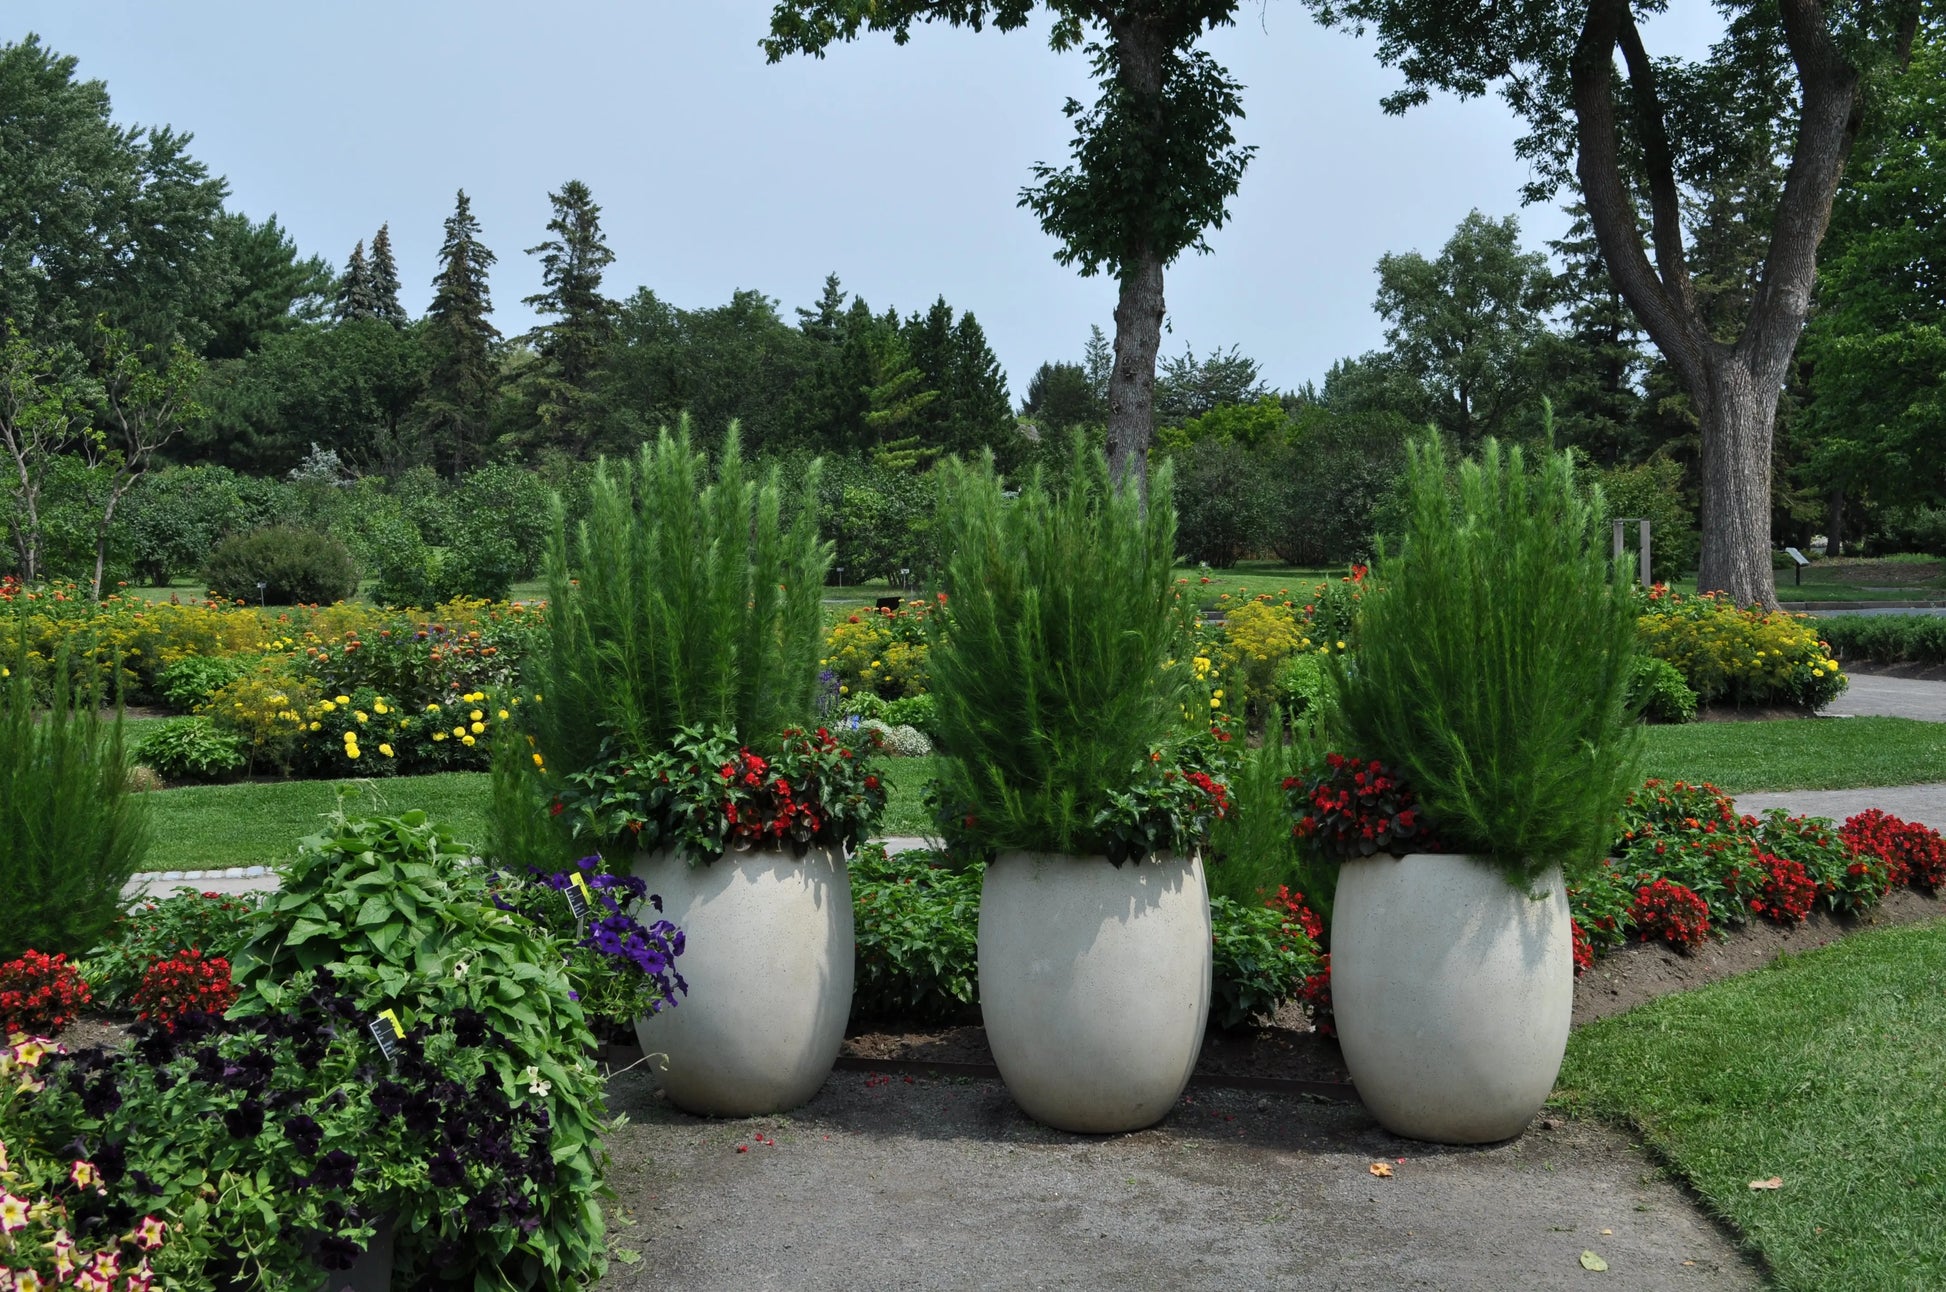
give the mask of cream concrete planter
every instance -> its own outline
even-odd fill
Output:
[[[1125,1132],[1153,1125],[1172,1109],[1188,1082],[1204,1038],[1211,984],[1211,925],[1204,872],[1196,856],[1113,866],[1104,858],[1006,852],[988,866],[983,883],[978,936],[979,989],[987,1039],[1013,1100],[1034,1119],[1061,1130],[1092,1133]]]
[[[747,1117],[784,1111],[808,1102],[826,1081],[840,1048],[852,1001],[854,974],[854,925],[847,864],[836,850],[812,849],[801,860],[782,852],[730,853],[708,866],[694,865],[670,851],[639,855],[633,870],[664,903],[662,915],[685,930],[686,948],[677,966],[690,988],[676,1006],[638,1020],[637,1033],[645,1053],[666,1055],[666,1071],[655,1061],[649,1065],[672,1103],[691,1114]]]
[[[1414,854],[1399,859],[1384,855],[1344,863],[1338,881],[1331,928],[1332,999],[1343,1056],[1361,1100],[1383,1126],[1403,1137],[1446,1143],[1490,1143],[1520,1134],[1548,1096],[1561,1064],[1570,1027],[1574,983],[1569,905],[1559,870],[1549,873],[1534,897],[1509,884],[1501,871],[1464,855]]]

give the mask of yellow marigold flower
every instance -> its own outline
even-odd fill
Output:
[[[1223,698],[1225,693],[1224,690],[1219,688],[1213,692],[1214,697],[1218,699]]]
[[[348,745],[345,751],[347,758],[351,760],[356,760],[361,756],[360,751],[355,745]]]
[[[436,742],[444,741],[447,737],[445,732],[442,730],[433,732],[431,738]]]
[[[470,724],[470,729],[473,734],[483,734],[486,728],[484,722],[476,721]]]
[[[536,767],[544,767],[543,757],[538,753],[533,753],[531,756]]]
[[[336,697],[336,702],[341,705],[348,705],[350,702],[348,696],[340,695]]]
[[[374,711],[382,716],[389,713],[388,706],[381,700],[374,703]]]
[[[389,759],[394,756],[394,751],[392,746],[388,743],[381,743],[378,747],[381,754]]]
[[[321,730],[321,723],[314,720],[309,723],[309,730],[314,732]]]
[[[337,706],[331,701],[327,700],[320,702],[318,707],[320,712],[328,714],[335,711]]]
[[[357,722],[363,724],[368,722],[368,715],[363,711],[357,711],[353,714]]]
[[[1346,645],[1344,641],[1337,641],[1335,644],[1337,649],[1342,651],[1342,650],[1346,649]]]
[[[440,706],[436,703],[429,703],[426,707],[425,711],[429,713],[435,713],[440,712]]]
[[[463,737],[466,733],[464,726],[455,726],[452,730],[452,735],[456,737]]]
[[[466,735],[462,737],[462,743],[468,747],[473,747],[476,743],[475,737],[471,735]]]
[[[1221,699],[1213,697],[1210,701],[1210,706],[1213,710],[1221,707],[1222,703]]]
[[[497,711],[497,718],[503,721],[510,719],[510,712],[503,708]]]
[[[478,722],[484,718],[481,710],[475,709],[469,712],[469,721]]]

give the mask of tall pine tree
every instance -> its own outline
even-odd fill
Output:
[[[370,267],[366,257],[364,241],[360,240],[351,254],[346,270],[339,283],[332,315],[337,323],[376,317],[377,307]]]
[[[427,343],[432,362],[424,408],[433,443],[456,477],[478,462],[486,439],[495,380],[492,348],[501,335],[488,320],[491,309],[487,272],[497,257],[480,242],[480,225],[473,215],[463,189],[458,193],[454,214],[447,219],[433,301],[427,315]]]
[[[374,316],[401,328],[409,321],[400,301],[399,293],[401,285],[389,238],[389,224],[382,224],[372,239],[369,272],[370,294],[373,302]]]
[[[585,183],[572,179],[550,197],[555,215],[546,228],[554,236],[527,250],[541,259],[544,291],[524,300],[541,314],[554,316],[528,334],[540,360],[533,378],[536,412],[549,440],[579,454],[585,452],[602,427],[597,385],[615,330],[616,304],[601,294],[603,271],[614,259],[600,228],[600,210]]]

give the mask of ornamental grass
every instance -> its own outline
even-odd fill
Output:
[[[1105,457],[1076,443],[1067,483],[1052,490],[1037,471],[1011,499],[991,461],[943,463],[939,526],[947,597],[932,621],[929,669],[941,758],[938,793],[949,838],[982,855],[1011,850],[1080,854],[1106,853],[1110,841],[1097,819],[1158,747],[1187,725],[1189,670],[1173,580],[1176,523],[1167,464],[1154,470],[1146,504],[1134,483],[1113,483]]]
[[[784,525],[784,488],[775,469],[759,483],[745,469],[736,425],[731,423],[713,471],[707,454],[693,445],[686,418],[673,435],[665,430],[632,461],[602,461],[595,472],[587,515],[570,536],[558,498],[545,562],[551,631],[533,657],[532,679],[543,700],[530,717],[546,761],[567,772],[599,762],[605,741],[615,753],[646,754],[666,749],[683,728],[731,729],[746,741],[767,740],[814,714],[821,632],[821,591],[833,549],[816,535],[816,464],[799,484],[791,525]]]
[[[1642,737],[1627,699],[1636,646],[1635,608],[1622,571],[1610,567],[1599,491],[1581,492],[1568,454],[1547,452],[1531,467],[1524,452],[1487,439],[1479,453],[1450,472],[1444,445],[1436,435],[1410,447],[1403,531],[1380,559],[1360,611],[1358,652],[1332,659],[1347,747],[1396,769],[1413,787],[1447,847],[1494,862],[1516,883],[1530,885],[1555,863],[1575,875],[1602,857],[1615,813],[1635,781]]]

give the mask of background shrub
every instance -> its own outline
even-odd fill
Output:
[[[1662,723],[1685,723],[1694,719],[1699,698],[1685,681],[1681,672],[1671,664],[1659,658],[1644,655],[1635,658],[1630,683],[1630,705],[1651,721]]]
[[[329,534],[286,526],[275,526],[226,539],[211,552],[203,573],[212,597],[255,604],[259,599],[258,582],[267,584],[260,595],[264,605],[327,604],[349,598],[357,591],[357,571],[347,546]]]
[[[243,771],[249,761],[250,745],[242,736],[219,728],[207,717],[194,716],[170,719],[147,728],[135,746],[134,757],[170,781],[210,782],[228,779]]]
[[[1457,470],[1457,501],[1450,491],[1443,446],[1435,434],[1409,451],[1408,508],[1399,546],[1381,557],[1361,609],[1355,665],[1333,656],[1341,719],[1351,751],[1396,768],[1411,786],[1448,847],[1495,861],[1516,881],[1530,884],[1548,865],[1559,864],[1571,874],[1591,866],[1605,851],[1615,811],[1633,785],[1642,737],[1627,704],[1636,640],[1634,597],[1610,566],[1598,498],[1582,494],[1567,455],[1550,453],[1531,471],[1521,450],[1489,441]]]
[[[151,964],[185,950],[198,950],[209,955],[230,959],[242,945],[260,898],[259,894],[226,895],[179,886],[167,899],[144,899],[120,916],[103,942],[88,952],[82,968],[98,1002],[113,1007],[128,1001]]]
[[[1259,902],[1245,903],[1214,895],[1210,900],[1213,937],[1213,960],[1210,1022],[1226,1031],[1249,1025],[1256,1017],[1274,1014],[1283,1003],[1297,996],[1307,977],[1319,967],[1316,946],[1299,930],[1288,927],[1284,914]]]
[[[1908,663],[1934,665],[1946,663],[1946,618],[1926,615],[1844,615],[1826,617],[1818,621],[1818,630],[1841,662]]]
[[[121,890],[140,864],[150,839],[146,802],[130,790],[130,767],[120,717],[101,718],[99,690],[71,686],[64,653],[55,664],[47,709],[37,706],[21,653],[0,676],[0,893],[0,959],[12,959],[30,946],[51,953],[79,954],[97,943],[121,911]]]
[[[911,852],[889,857],[881,845],[862,848],[850,863],[857,946],[853,1015],[860,1018],[901,1017],[945,1022],[970,1013],[977,1000],[977,922],[982,878],[978,871],[937,866],[931,854]]]
[[[167,665],[157,671],[153,685],[154,694],[174,709],[189,711],[206,704],[214,694],[245,676],[251,666],[243,657],[190,655]]]
[[[1207,438],[1173,455],[1178,547],[1188,561],[1204,563],[1215,569],[1227,569],[1263,546],[1274,508],[1274,476],[1265,470],[1258,455],[1238,444]]]

